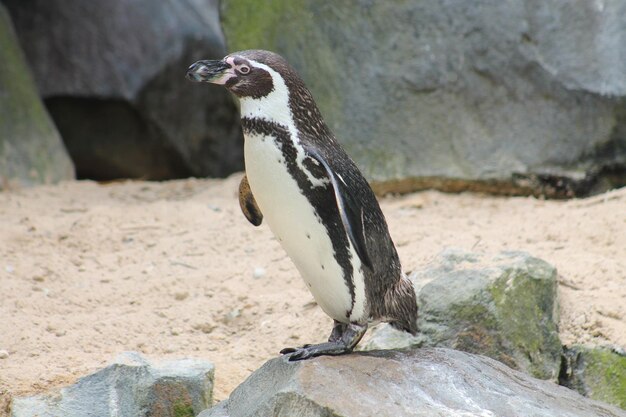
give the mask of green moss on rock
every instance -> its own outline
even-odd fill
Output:
[[[596,400],[603,401],[617,406],[626,409],[626,356],[608,348],[580,346],[566,347],[563,358],[564,361],[559,380],[560,384],[576,390],[582,394]]]
[[[508,350],[515,356],[516,362],[522,364],[533,376],[544,379],[556,379],[561,353],[561,346],[556,325],[558,318],[554,315],[556,298],[556,270],[542,260],[530,258],[525,265],[508,268],[493,284],[490,289],[497,313],[499,327]]]
[[[287,58],[289,62],[297,71],[313,94],[315,100],[327,123],[334,132],[339,134],[338,140],[356,147],[354,139],[341,134],[341,128],[345,126],[345,114],[353,104],[344,102],[345,98],[341,93],[341,85],[345,78],[339,73],[335,45],[337,41],[333,39],[332,30],[326,24],[332,20],[328,17],[337,10],[333,3],[323,4],[307,0],[270,0],[261,2],[254,0],[223,0],[221,18],[229,52],[250,49],[264,49],[276,52]]]
[[[173,416],[176,417],[194,417],[195,415],[192,404],[189,403],[184,401],[179,401],[174,404],[173,409]]]
[[[299,11],[303,9],[302,0],[270,0],[261,2],[254,0],[223,1],[222,8],[222,25],[230,50],[261,49],[276,50],[281,40],[285,38],[285,26],[295,28],[303,28],[307,21]]]
[[[73,166],[66,152],[60,137],[40,98],[14,32],[9,16],[4,7],[0,3],[0,78],[0,189],[15,182],[24,185],[53,182],[74,177]]]
[[[617,354],[607,350],[597,349],[589,350],[586,370],[588,383],[591,398],[611,403],[620,407],[626,409],[626,357]]]

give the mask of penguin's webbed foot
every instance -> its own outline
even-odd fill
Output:
[[[367,330],[367,324],[363,325],[355,324],[346,324],[335,321],[333,330],[328,342],[319,344],[308,344],[298,348],[285,348],[279,352],[284,355],[289,355],[287,360],[292,361],[303,360],[318,356],[327,355],[333,356],[350,353],[361,339]]]
[[[296,348],[286,348],[281,350],[280,353],[284,355],[288,355],[288,360],[291,361],[303,360],[322,355],[339,355],[350,352],[353,350],[340,342],[326,342],[328,343],[315,344],[311,345],[311,344]]]

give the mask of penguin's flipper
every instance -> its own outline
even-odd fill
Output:
[[[263,215],[258,206],[252,193],[249,185],[248,180],[246,175],[244,175],[240,183],[239,190],[239,201],[240,207],[244,215],[252,225],[256,226],[261,225],[263,219]]]
[[[338,208],[342,222],[348,236],[360,259],[363,264],[372,270],[372,263],[367,251],[364,227],[364,214],[363,207],[359,199],[355,197],[352,191],[345,182],[343,178],[332,170],[326,160],[321,156],[317,150],[308,147],[307,154],[323,166],[332,184]]]

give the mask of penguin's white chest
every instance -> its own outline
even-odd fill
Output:
[[[284,156],[272,136],[246,135],[245,139],[244,152],[247,177],[253,194],[266,222],[296,266],[319,306],[332,318],[341,322],[357,321],[363,319],[365,298],[360,271],[360,261],[356,261],[355,273],[357,277],[356,299],[354,304],[341,267],[336,260],[332,243],[325,227],[315,212],[314,208],[302,193],[295,179],[289,174]],[[357,259],[353,250],[353,260]]]

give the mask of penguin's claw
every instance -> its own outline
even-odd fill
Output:
[[[285,348],[280,351],[280,354],[284,355],[287,354],[297,352],[295,351],[306,349],[313,345],[311,344],[306,344],[299,348],[290,347],[286,348]]]
[[[292,352],[289,353],[288,357],[288,361],[293,362],[291,361],[295,361],[304,360],[314,356],[311,351],[303,347],[304,348],[291,348]]]

